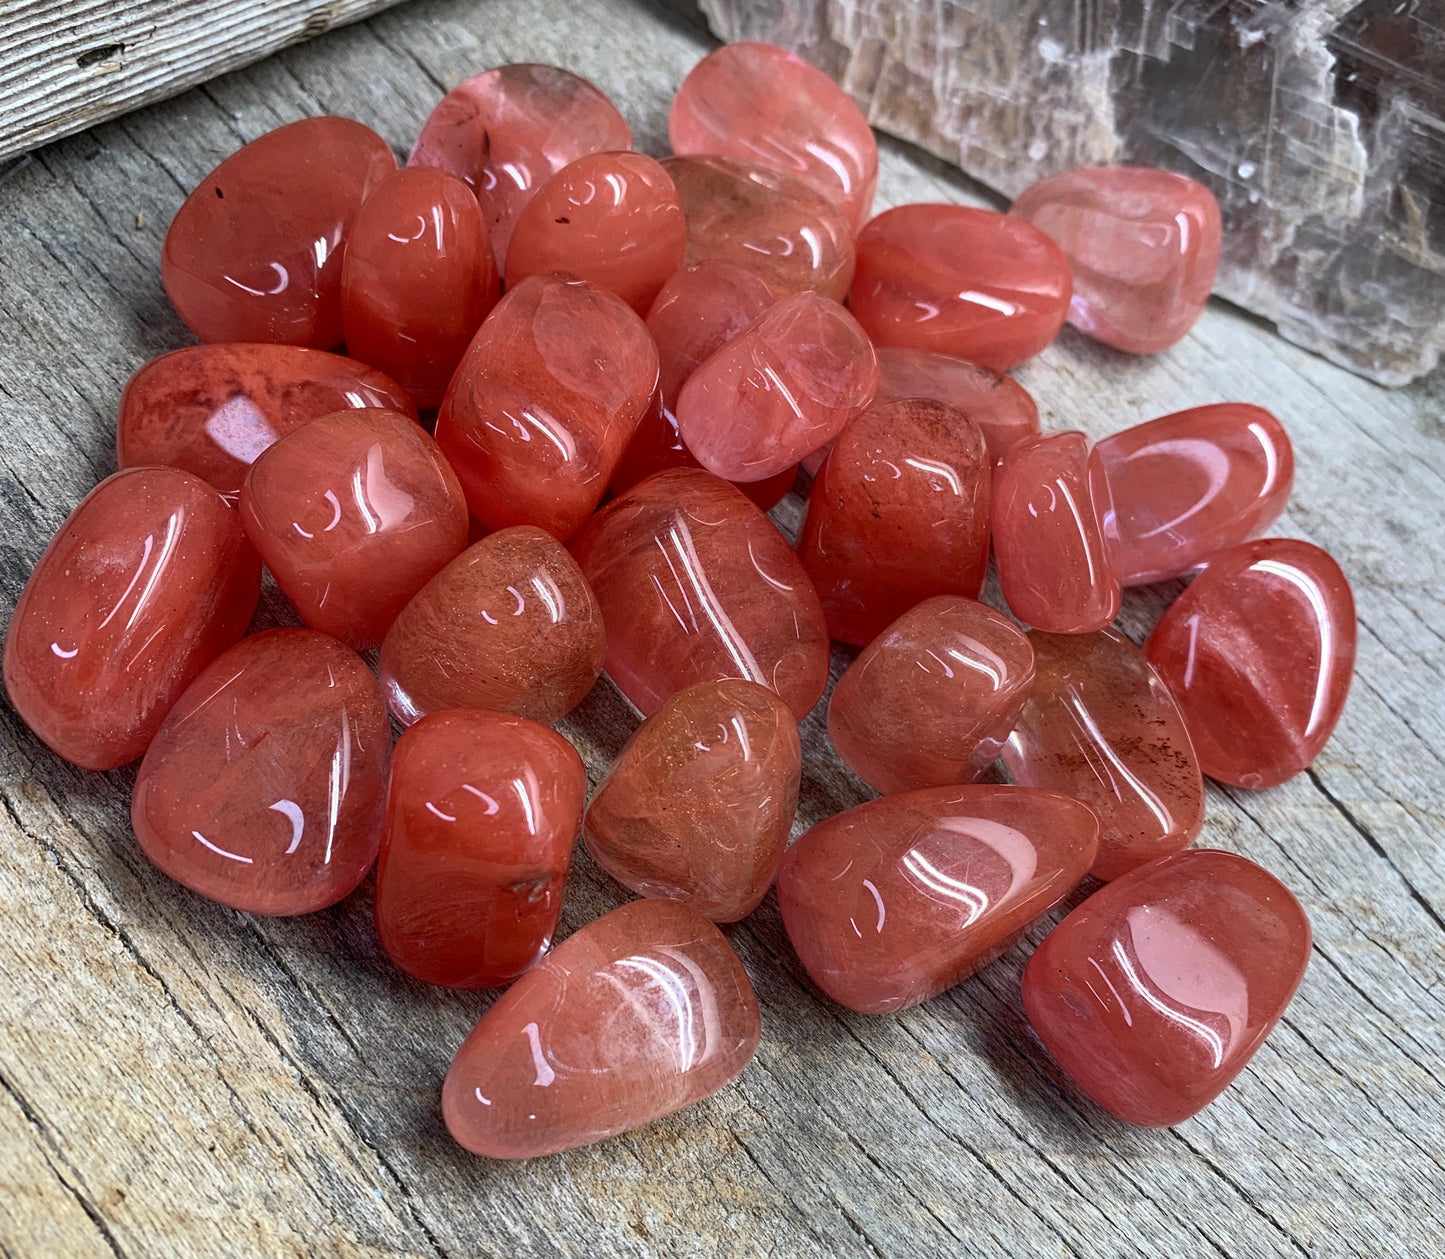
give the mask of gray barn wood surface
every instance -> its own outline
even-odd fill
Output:
[[[1353,578],[1361,615],[1359,673],[1340,730],[1310,773],[1263,794],[1211,788],[1204,840],[1260,860],[1296,890],[1315,924],[1315,956],[1296,1002],[1239,1082],[1201,1116],[1170,1131],[1129,1130],[1081,1099],[1037,1048],[1023,1019],[1017,989],[1027,943],[951,993],[894,1019],[848,1015],[811,990],[787,945],[773,897],[729,934],[759,990],[765,1033],[757,1060],[738,1083],[700,1107],[603,1145],[523,1166],[480,1162],[449,1142],[438,1115],[438,1088],[451,1054],[491,996],[430,991],[393,971],[373,940],[368,887],[331,912],[289,921],[242,916],[183,891],[146,864],[127,826],[131,769],[101,776],[72,769],[36,742],[6,706],[0,718],[0,1251],[12,1256],[291,1255],[1435,1255],[1445,1250],[1445,860],[1439,838],[1445,803],[1445,608],[1439,595],[1445,491],[1439,376],[1390,393],[1285,343],[1254,321],[1216,303],[1182,345],[1155,359],[1122,358],[1070,333],[1019,373],[1052,426],[1078,425],[1096,436],[1183,405],[1242,398],[1276,409],[1297,445],[1298,489],[1280,529],[1329,547]],[[112,422],[125,378],[151,356],[188,341],[157,280],[161,235],[187,189],[241,142],[302,115],[336,111],[369,122],[403,153],[441,91],[481,68],[513,59],[558,62],[594,79],[625,109],[644,151],[663,151],[668,99],[708,42],[696,25],[625,0],[416,0],[37,153],[0,184],[0,613],[6,617],[32,564],[74,503],[114,466]],[[862,792],[824,743],[821,704],[808,721],[800,828],[859,800]],[[595,779],[635,724],[625,704],[604,681],[566,725]],[[935,161],[887,146],[879,201],[975,198]],[[620,892],[579,853],[562,926],[569,932],[618,902]],[[1137,639],[1179,586],[1131,593],[1123,623]],[[797,522],[795,497],[776,513],[785,528]],[[287,616],[271,596],[261,620]]]

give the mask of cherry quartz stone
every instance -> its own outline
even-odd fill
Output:
[[[247,637],[217,658],[195,679],[170,712],[142,761],[132,797],[132,826],[144,852],[156,866],[186,887],[234,909],[266,915],[294,915],[323,909],[350,894],[364,878],[376,857],[382,830],[386,767],[392,737],[380,688],[366,663],[337,640],[308,629],[282,628]]]
[[[991,517],[994,551],[1002,591],[1014,616],[1036,628],[1055,633],[1088,633],[1105,627],[1119,612],[1122,588],[1117,571],[1118,543],[1114,507],[1100,454],[1083,433],[1062,430],[1024,439],[1008,449],[993,479]]]
[[[812,487],[798,542],[799,556],[818,590],[832,638],[859,645],[872,641],[882,629],[923,599],[940,594],[979,595],[988,566],[990,465],[982,435],[966,415],[942,403],[916,398],[875,402],[840,434]]]
[[[365,200],[348,237],[342,275],[342,313],[347,352],[386,371],[405,387],[420,408],[438,406],[456,366],[482,321],[498,300],[499,281],[480,207],[470,188],[457,178],[437,169],[413,167],[395,171]]]
[[[763,278],[777,298],[811,289],[840,302],[846,297],[854,268],[855,253],[852,222],[831,202],[804,182],[768,167],[717,157],[672,157],[662,163],[676,186],[687,221],[687,262],[724,262],[750,269]]]
[[[981,603],[947,594],[924,600],[895,620],[866,647],[837,681],[828,707],[828,735],[841,757],[871,788],[886,793],[972,782],[995,760],[1024,703],[1034,676],[1034,651],[1029,639],[1011,620]]]
[[[1339,720],[1352,679],[1356,648],[1355,607],[1349,583],[1333,558],[1322,549],[1300,541],[1277,538],[1247,542],[1218,554],[1164,614],[1146,644],[1146,654],[1178,701],[1205,774],[1224,784],[1259,789],[1283,782],[1307,767],[1324,747]]]
[[[329,349],[342,342],[342,260],[349,233],[363,202],[397,166],[395,156],[382,138],[359,122],[337,117],[315,117],[283,126],[245,145],[208,175],[188,197],[169,226],[162,250],[161,275],[166,292],[180,317],[201,340],[211,342],[271,342]]]
[[[1026,1014],[1043,1045],[1082,1091],[1121,1120],[1158,1128],[1181,1123],[1214,1100],[1237,1076],[1274,1027],[1299,986],[1309,959],[1312,935],[1305,913],[1291,893],[1266,870],[1238,855],[1207,849],[1180,853],[1145,865],[1104,887],[1072,911],[1042,942],[1023,973],[1022,992]]]
[[[576,561],[550,534],[531,526],[517,526],[488,535],[468,548],[432,578],[400,612],[382,644],[378,670],[393,714],[404,726],[440,709],[473,708],[508,712],[550,725],[576,706],[592,687],[604,664],[605,640],[601,610]]]
[[[760,1039],[760,1014],[747,974],[719,929],[691,907],[665,899],[628,903],[581,928],[525,973],[482,1017],[459,1050],[446,1075],[442,1097],[443,1116],[453,1139],[473,1153],[497,1159],[531,1158],[589,1144],[654,1121],[709,1097],[737,1077],[752,1059]]]
[[[789,848],[778,877],[778,900],[789,939],[812,980],[836,1002],[863,1013],[895,1013],[937,996],[996,959],[1026,925],[1055,905],[1081,881],[1093,857],[1099,828],[1091,812],[1077,801],[1053,792],[999,785],[974,785],[910,791],[869,801],[818,823]]]
[[[1001,752],[1004,764],[1015,783],[1065,792],[1092,807],[1101,826],[1099,852],[1090,873],[1102,880],[1111,880],[1138,866],[1183,849],[1198,835],[1204,819],[1204,797],[1200,766],[1178,705],[1144,654],[1112,626],[1092,635],[1029,634],[1035,657],[1035,676],[1029,696]]]
[[[667,171],[654,159],[635,152],[606,152],[585,156],[563,168],[544,183],[517,218],[507,256],[506,276],[509,289],[528,277],[563,270],[617,294],[644,317],[665,281],[683,264],[688,234],[681,203]]]
[[[631,134],[626,121],[606,97],[588,81],[559,68],[527,63],[496,67],[463,82],[445,96],[428,117],[407,162],[409,166],[440,167],[471,185],[483,210],[490,240],[499,269],[503,266],[517,218],[541,185],[554,173],[587,154],[630,148]]]
[[[678,691],[700,682],[740,677],[774,689],[799,720],[814,707],[826,684],[829,654],[827,629],[818,597],[796,555],[773,523],[735,487],[698,469],[676,469],[651,476],[609,504],[591,520],[572,548],[601,605],[607,634],[606,673],[645,717]]]
[[[685,156],[710,155],[759,164],[785,172],[811,186],[839,208],[855,229],[867,219],[877,184],[878,148],[868,122],[846,93],[823,72],[782,48],[760,43],[741,42],[727,45],[704,57],[685,78],[672,104],[668,133],[674,153]]]
[[[1250,404],[1224,403],[1176,412],[1114,434],[1097,443],[1114,502],[1120,543],[1118,565],[1123,585],[1140,585],[1180,576],[1220,551],[1261,533],[1282,513],[1293,485],[1294,463],[1291,441],[1277,419],[1267,411]]]
[[[434,440],[407,415],[379,409],[340,412],[315,421],[274,444],[254,463],[241,490],[240,511],[248,534],[303,622],[359,649],[377,646],[397,615],[416,592],[467,545],[468,519],[461,487]]]
[[[481,328],[456,373],[438,415],[435,436],[461,480],[471,512],[488,530],[533,523],[564,540],[576,532],[596,507],[651,401],[658,379],[658,353],[641,319],[617,296],[571,277],[533,277],[510,289]]]
[[[1018,218],[952,204],[914,204],[888,210],[870,221],[857,238],[857,265],[848,300],[850,309],[877,345],[915,348],[947,354],[1002,372],[1036,355],[1056,337],[1068,313],[1071,285],[1068,259],[1048,237]]]
[[[423,982],[452,988],[485,988],[510,983],[535,963],[549,945],[558,920],[571,851],[579,832],[587,785],[585,767],[567,739],[526,718],[495,712],[456,710],[426,716],[401,736],[393,753],[376,883],[375,922],[382,946],[395,965]]]
[[[697,684],[676,694],[644,722],[622,750],[588,806],[583,835],[589,851],[602,868],[637,894],[683,901],[714,922],[738,921],[757,907],[771,885],[786,847],[798,796],[802,755],[796,723],[786,704],[770,689],[742,679]]]
[[[1214,195],[1197,180],[1150,167],[1098,167],[1068,170],[1033,184],[1014,201],[1010,213],[1027,221],[1053,239],[1069,258],[1074,285],[1068,320],[1101,342],[1130,353],[1155,353],[1175,344],[1191,329],[1208,300],[1222,249],[1220,211]]]
[[[173,704],[205,666],[244,635],[260,595],[260,564],[234,510],[205,482],[179,469],[159,467],[121,471],[102,482],[71,513],[41,557],[19,597],[5,637],[3,676],[12,704],[29,727],[57,753],[83,768],[105,770],[126,764],[143,754]]]
[[[776,475],[834,439],[871,401],[878,379],[877,359],[867,336],[841,305],[808,291],[780,301],[710,357],[689,377],[678,398],[676,411],[679,431],[690,452],[707,471],[734,481],[758,481]]]

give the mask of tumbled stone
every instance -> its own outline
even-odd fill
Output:
[[[606,673],[645,717],[680,690],[700,682],[739,677],[775,689],[799,720],[816,704],[826,683],[829,653],[827,629],[817,596],[797,557],[777,528],[738,489],[699,469],[674,469],[650,477],[613,501],[593,518],[571,547],[602,607],[607,636]]]
[[[1333,558],[1319,547],[1291,539],[1273,538],[1244,543],[1216,555],[1164,615],[1146,643],[1146,654],[1178,701],[1205,774],[1227,784],[1249,788],[1271,787],[1299,773],[1319,755],[1340,718],[1353,675],[1356,647],[1355,607],[1349,582]]]
[[[308,629],[284,628],[247,637],[216,658],[189,686],[166,718],[142,761],[132,797],[132,825],[143,852],[162,871],[188,888],[236,910],[269,915],[293,915],[324,909],[352,892],[369,871],[380,844],[390,729],[380,689],[367,664],[337,640]]]
[[[1142,652],[1111,626],[1093,635],[1028,634],[1036,661],[1032,689],[1001,752],[1004,765],[1015,783],[1065,792],[1091,807],[1101,823],[1099,849],[1091,874],[1107,881],[1147,862],[1183,849],[1199,834],[1204,818],[1204,793],[1199,762],[1177,703]]]
[[[990,464],[982,435],[965,414],[945,404],[919,398],[877,401],[842,431],[813,483],[797,544],[799,555],[818,592],[832,638],[852,644],[867,644],[886,626],[922,600],[942,593],[978,597],[988,567]]]
[[[657,351],[641,319],[617,296],[576,279],[531,277],[506,294],[481,329],[458,368],[438,415],[435,435],[462,483],[471,513],[489,530],[532,523],[565,540],[577,531],[596,506],[653,397],[658,375]]]
[[[1176,343],[1191,329],[1208,300],[1220,258],[1221,224],[1218,202],[1206,186],[1188,177],[1151,166],[1077,168],[1043,178],[1020,193],[1009,210],[1052,238],[1068,257],[1074,281],[1068,321],[1095,338],[1127,353],[1157,353]]]
[[[400,736],[392,757],[384,828],[377,868],[374,914],[380,943],[395,965],[423,982],[453,988],[488,988],[512,982],[538,960],[550,944],[561,910],[566,872],[580,827],[587,786],[585,767],[568,740],[535,722],[509,714],[462,709],[428,715]]]
[[[547,65],[511,64],[490,69],[467,80],[448,92],[428,116],[408,159],[408,166],[437,167],[461,178],[473,188],[484,213],[491,245],[499,268],[503,268],[516,218],[540,186],[556,171],[587,154],[631,147],[631,132],[623,116],[594,85],[565,70]]]
[[[895,1013],[939,995],[997,958],[1026,925],[1053,907],[1079,883],[1090,864],[1097,839],[1097,823],[1085,805],[1056,793],[1009,786],[975,785],[911,791],[872,800],[818,823],[789,848],[778,877],[778,903],[791,944],[813,981],[836,1002],[864,1013]]]
[[[628,903],[576,931],[527,972],[486,1012],[458,1051],[443,1084],[442,1113],[452,1137],[471,1152],[491,1158],[530,1158],[589,1144],[654,1121],[708,1097],[736,1078],[753,1058],[761,1033],[757,1001],[742,965],[718,929],[689,906],[661,899]]]
[[[583,836],[589,851],[602,868],[637,894],[682,901],[715,922],[735,922],[755,909],[771,885],[786,847],[798,796],[802,756],[796,723],[786,704],[770,689],[739,678],[693,685],[671,697],[633,734],[597,789],[587,809]]]
[[[828,736],[844,762],[873,789],[885,793],[970,782],[995,760],[1027,697],[1034,675],[1034,653],[1029,638],[1009,618],[971,599],[946,594],[924,600],[898,618],[869,643],[837,681],[828,706]]]
[[[1109,482],[1119,533],[1118,572],[1124,585],[1140,585],[1180,576],[1220,551],[1261,533],[1282,513],[1291,492],[1294,473],[1292,445],[1280,422],[1264,408],[1242,403],[1224,403],[1183,410],[1118,432],[1100,441],[1097,448]]]
[[[479,203],[471,189],[456,177],[434,168],[408,167],[390,174],[364,202],[349,233],[342,273],[342,315],[347,352],[387,372],[405,388],[420,408],[438,406],[456,367],[481,322],[499,299],[499,281]]]
[[[1104,887],[1072,911],[1042,942],[1023,973],[1023,1003],[1031,1024],[1047,1050],[1079,1088],[1107,1111],[1132,1124],[1163,1127],[1181,1123],[1213,1101],[1237,1076],[1275,1026],[1299,986],[1309,959],[1312,938],[1308,918],[1294,897],[1273,875],[1241,856],[1213,850],[1195,850],[1151,862]]]
[[[461,487],[434,440],[408,416],[386,410],[368,409],[336,413],[312,422],[269,447],[253,465],[241,490],[240,511],[247,533],[286,596],[306,624],[359,649],[376,646],[410,598],[466,546],[469,522]]]
[[[348,235],[363,202],[397,165],[392,151],[377,133],[350,119],[323,116],[303,119],[262,135],[221,163],[186,199],[167,230],[161,257],[161,275],[165,290],[181,319],[204,342],[274,342],[330,349],[342,341],[341,290],[342,258]]]
[[[1122,590],[1117,571],[1118,540],[1113,504],[1100,455],[1082,432],[1060,430],[1021,440],[1007,451],[993,479],[991,517],[994,551],[1000,583],[1011,612],[1026,624],[1051,633],[1088,633],[1105,627],[1119,612]]]
[[[1071,288],[1068,260],[1050,238],[1016,217],[954,204],[917,204],[898,207],[873,218],[858,236],[856,269],[848,300],[850,310],[878,346],[908,347],[947,354],[1002,372],[1036,355],[1056,337],[1068,311]]]
[[[72,512],[40,558],[18,598],[4,639],[4,685],[20,718],[55,752],[86,769],[113,769],[142,755],[174,702],[210,661],[242,637],[251,619],[260,593],[260,564],[234,510],[205,482],[179,469],[156,467],[121,471],[100,483]]]
[[[533,526],[518,526],[494,532],[475,543],[435,575],[398,614],[382,645],[378,669],[391,710],[401,724],[410,725],[423,715],[450,708],[484,709],[512,713],[549,725],[581,702],[601,671],[606,647],[601,609],[573,557],[552,536]]]

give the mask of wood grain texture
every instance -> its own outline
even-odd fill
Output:
[[[1080,1098],[1039,1050],[1023,1019],[1017,988],[1028,942],[953,992],[893,1019],[848,1015],[812,990],[789,951],[773,897],[729,934],[753,977],[764,1012],[763,1048],[741,1081],[700,1107],[609,1143],[520,1167],[476,1161],[447,1140],[438,1115],[439,1086],[451,1054],[490,997],[429,991],[391,970],[374,943],[369,886],[330,912],[292,921],[251,918],[199,900],[146,865],[128,829],[130,771],[86,775],[45,751],[5,707],[0,722],[0,1252],[13,1255],[914,1255],[1427,1256],[1445,1251],[1445,859],[1439,840],[1445,807],[1445,606],[1439,598],[1445,492],[1441,378],[1389,393],[1293,348],[1236,311],[1214,304],[1184,343],[1157,359],[1126,359],[1070,333],[1019,373],[1052,425],[1079,425],[1097,436],[1173,408],[1233,398],[1277,410],[1297,445],[1299,485],[1281,530],[1328,546],[1353,578],[1361,612],[1359,677],[1338,733],[1310,774],[1263,794],[1211,788],[1204,841],[1260,860],[1298,892],[1316,927],[1315,955],[1297,1002],[1239,1082],[1200,1117],[1166,1132],[1128,1130]],[[163,229],[188,189],[235,146],[282,122],[326,110],[362,118],[403,151],[445,86],[498,61],[551,60],[591,77],[625,109],[646,152],[663,150],[668,99],[706,42],[695,26],[627,0],[418,0],[42,151],[0,185],[0,603],[6,615],[49,536],[86,489],[113,469],[113,416],[124,379],[147,359],[188,339],[161,292],[156,265]],[[803,726],[806,756],[799,830],[864,795],[825,744],[821,705]],[[595,781],[636,721],[605,682],[566,724]],[[890,144],[883,155],[881,203],[977,197],[938,163]],[[621,893],[579,852],[563,922],[570,931],[619,901]],[[1122,623],[1139,638],[1179,585],[1131,593]],[[797,522],[795,497],[776,512],[785,527]],[[287,618],[273,593],[260,621]]]

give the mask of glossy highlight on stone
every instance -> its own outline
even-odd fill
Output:
[[[171,710],[141,763],[132,798],[132,826],[146,856],[167,875],[194,891],[239,911],[270,915],[294,915],[324,909],[352,892],[369,871],[377,852],[382,829],[386,767],[392,736],[379,686],[363,660],[336,640],[311,630],[286,627],[247,637],[214,660],[194,681]]]
[[[173,704],[205,666],[244,635],[260,595],[260,564],[234,510],[203,481],[178,469],[159,467],[121,471],[101,482],[71,513],[37,563],[17,601],[4,640],[3,674],[11,703],[28,726],[55,752],[86,769],[108,770],[126,764],[143,754]]]
[[[718,929],[689,906],[661,899],[628,903],[576,931],[523,976],[486,1012],[453,1058],[443,1088],[442,1113],[453,1139],[475,1154],[498,1159],[531,1158],[586,1145],[654,1121],[708,1097],[736,1078],[753,1058],[761,1034],[757,1001],[742,965]]]
[[[1109,881],[1140,865],[1183,849],[1197,836],[1205,819],[1202,775],[1184,718],[1165,684],[1141,651],[1112,626],[1091,635],[1028,634],[1035,656],[1035,675],[1030,694],[1000,754],[1015,783],[1063,792],[1085,802],[1097,816],[1101,827],[1098,854],[1090,873]]]
[[[1245,403],[1224,403],[1183,410],[1115,433],[1097,443],[1116,511],[1119,540],[1118,568],[1123,585],[1140,585],[1180,576],[1218,553],[1263,531],[1281,515],[1293,486],[1294,462],[1291,441],[1277,419],[1265,409]]]
[[[1272,538],[1245,543],[1217,554],[1166,612],[1147,641],[1145,651],[1178,702],[1205,775],[1236,787],[1261,788],[1280,784],[1308,766],[1326,745],[1341,715],[1353,675],[1356,647],[1356,615],[1350,584],[1334,559],[1319,547],[1292,539]]]
[[[536,962],[550,944],[562,906],[563,888],[573,846],[579,832],[587,785],[585,767],[567,739],[532,721],[508,714],[460,709],[427,716],[400,736],[392,757],[383,836],[377,868],[374,918],[382,946],[395,965],[423,982],[453,988],[485,988],[510,983]]]
[[[789,939],[812,980],[836,1002],[863,1013],[894,1013],[938,996],[997,958],[1023,928],[1063,899],[1084,877],[1097,842],[1097,823],[1085,805],[1057,793],[1010,786],[976,785],[911,791],[872,800],[818,823],[789,848],[778,878],[778,900]]]
[[[876,402],[843,430],[813,483],[797,545],[799,555],[820,596],[832,638],[862,646],[919,601],[942,593],[978,597],[988,567],[990,464],[982,435],[965,414],[942,403],[914,398]]]
[[[253,464],[241,491],[240,512],[246,531],[293,607],[308,625],[359,649],[376,646],[410,598],[465,547],[468,534],[467,510],[460,485],[434,440],[409,417],[385,409],[340,412],[312,422],[271,446]]]
[[[1008,618],[973,599],[947,595],[924,600],[898,618],[866,646],[835,684],[828,708],[828,737],[846,764],[876,791],[886,793],[970,782],[994,762],[1024,703],[1034,677],[1034,653],[1029,637]]]
[[[167,230],[161,257],[161,275],[165,290],[180,317],[201,340],[211,342],[270,342],[330,349],[342,341],[341,288],[342,258],[349,231],[363,202],[396,167],[396,158],[379,135],[354,120],[323,116],[303,119],[264,134],[221,163],[186,199]]]
[[[1234,1080],[1277,1023],[1298,988],[1309,960],[1312,936],[1308,920],[1294,896],[1270,873],[1239,855],[1207,849],[1180,853],[1143,866],[1100,890],[1073,911],[1047,936],[1030,960],[1023,977],[1023,1005],[1036,1034],[1066,1074],[1094,1101],[1124,1121],[1150,1127],[1174,1126],[1202,1110]]]
[[[799,792],[801,749],[795,720],[778,694],[741,678],[699,684],[675,694],[634,733],[595,792],[587,810],[583,836],[589,851],[602,868],[637,894],[682,901],[715,922],[731,922],[743,918],[757,906],[770,887],[786,847]]]
[[[1128,353],[1157,353],[1176,343],[1191,329],[1208,300],[1220,258],[1221,222],[1219,204],[1206,186],[1188,177],[1154,167],[1081,167],[1048,177],[1023,190],[1009,211],[1050,236],[1067,255],[1074,278],[1069,321],[1098,340]]]
[[[678,469],[651,476],[606,506],[590,522],[571,547],[601,605],[607,634],[606,673],[645,717],[680,690],[700,682],[740,677],[774,689],[799,720],[817,703],[826,683],[829,653],[827,629],[817,596],[795,553],[772,522],[736,488],[702,470]]]
[[[857,238],[857,265],[848,300],[850,309],[877,346],[907,347],[947,354],[1002,372],[1036,355],[1056,337],[1068,311],[1071,289],[1068,261],[1052,240],[1020,219],[981,209],[949,204],[915,204],[886,211],[870,221]]]

